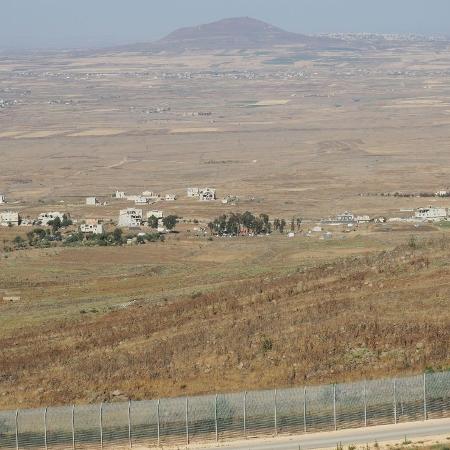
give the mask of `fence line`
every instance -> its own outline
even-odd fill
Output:
[[[0,411],[0,449],[16,450],[32,448],[49,450],[53,448],[78,450],[88,448],[111,448],[117,446],[132,448],[134,444],[158,447],[166,445],[185,445],[221,441],[252,436],[273,436],[360,427],[450,417],[450,371],[402,378],[306,387],[166,399],[64,407],[55,407],[10,411]]]

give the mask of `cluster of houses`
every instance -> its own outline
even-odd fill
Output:
[[[200,201],[212,201],[216,200],[216,189],[206,187],[206,188],[191,187],[187,189],[187,196],[190,198],[194,198],[199,200]]]
[[[129,195],[122,191],[116,191],[113,195],[114,198],[117,199],[125,200],[133,202],[137,205],[142,205],[154,203],[158,201],[162,201],[162,200],[171,202],[176,200],[177,198],[176,194],[168,193],[162,196],[158,193],[151,191],[145,191],[140,194],[136,195],[133,194]]]

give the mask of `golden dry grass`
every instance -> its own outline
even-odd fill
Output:
[[[417,249],[406,245],[370,256],[342,258],[283,276],[255,278],[249,281],[232,283],[225,287],[154,304],[143,301],[102,315],[86,314],[78,319],[57,320],[18,330],[0,338],[2,368],[0,406],[7,407],[107,400],[116,388],[136,399],[199,393],[318,383],[419,372],[428,367],[440,369],[449,367],[450,314],[449,310],[450,243],[446,237],[433,241],[423,241]]]

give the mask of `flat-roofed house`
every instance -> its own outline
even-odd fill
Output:
[[[131,228],[140,227],[143,221],[143,213],[142,209],[130,208],[126,208],[128,209],[121,210],[119,215],[118,226],[121,227],[127,227]]]
[[[84,224],[80,224],[80,230],[82,233],[89,234],[94,234],[98,235],[103,234],[103,225],[96,219],[87,219]]]
[[[164,218],[164,214],[163,211],[159,210],[151,210],[146,213],[147,220],[148,219],[153,216],[158,219],[160,219]]]
[[[198,187],[194,188],[193,189],[192,187],[187,189],[187,196],[191,198],[199,198],[200,194],[200,190]]]
[[[201,189],[200,194],[199,200],[202,201],[214,201],[216,198],[216,190],[211,188],[203,188],[205,189]]]
[[[87,197],[86,200],[86,205],[94,206],[100,203],[96,197]]]
[[[0,226],[18,226],[20,222],[20,217],[18,212],[10,211],[3,211],[5,212],[0,212]]]
[[[51,222],[57,218],[59,218],[62,222],[64,218],[64,214],[60,212],[44,212],[46,213],[41,213],[38,217],[38,221],[42,226],[48,225],[49,222]]]
[[[425,208],[420,208],[416,210],[414,218],[418,220],[425,221],[431,221],[435,222],[444,220],[448,217],[448,212],[447,208],[429,206]]]

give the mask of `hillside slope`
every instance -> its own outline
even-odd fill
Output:
[[[428,367],[440,369],[450,367],[450,240],[443,238],[418,245],[414,242],[373,256],[341,259],[287,276],[236,283],[233,287],[154,306],[142,303],[98,317],[83,318],[77,322],[61,321],[22,330],[12,336],[0,338],[0,358],[2,365],[0,376],[0,408],[109,400],[113,391],[120,390],[125,396],[137,399],[210,392],[298,385],[377,377],[423,371]]]

